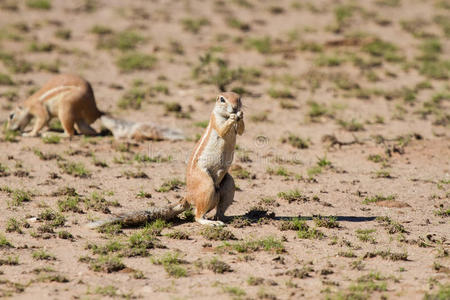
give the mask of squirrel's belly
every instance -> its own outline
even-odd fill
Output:
[[[230,146],[234,151],[234,146],[231,145],[226,145],[225,140],[220,138],[216,139],[212,138],[209,142],[204,149],[203,153],[199,156],[198,161],[198,166],[203,169],[207,171],[213,178],[214,182],[218,183],[222,180],[223,176],[227,173],[233,159],[233,151],[229,151]]]

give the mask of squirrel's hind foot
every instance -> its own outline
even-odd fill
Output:
[[[203,225],[214,226],[225,226],[225,223],[221,221],[215,221],[202,218],[198,218],[200,219],[196,219],[197,222]]]

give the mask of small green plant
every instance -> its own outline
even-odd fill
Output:
[[[337,218],[332,216],[328,217],[324,217],[318,216],[313,219],[316,225],[316,226],[320,227],[331,228],[339,228],[340,226],[337,220]]]
[[[6,228],[6,232],[16,232],[20,234],[24,233],[23,232],[21,228],[22,224],[14,218],[9,218],[11,219],[8,219]]]
[[[268,36],[264,36],[266,37],[258,38],[252,38],[248,40],[247,45],[250,48],[252,48],[256,49],[259,53],[264,54],[268,54],[272,52],[272,41],[270,37]]]
[[[168,252],[159,258],[152,258],[152,263],[155,264],[159,265],[163,265],[165,269],[169,276],[177,278],[184,277],[188,276],[187,275],[187,270],[179,265],[185,263],[185,261],[180,258],[180,253],[178,252]]]
[[[268,91],[269,96],[275,99],[294,99],[295,97],[293,93],[288,89],[286,88],[282,89],[270,88]]]
[[[364,256],[364,258],[371,258],[379,256],[383,258],[384,259],[389,259],[395,261],[401,260],[406,261],[408,260],[408,255],[406,252],[402,253],[398,253],[392,252],[389,250],[378,250],[380,251],[371,252],[367,252]]]
[[[235,240],[236,238],[232,232],[222,227],[217,227],[207,226],[209,227],[204,227],[204,228],[201,232],[202,236],[206,238],[208,240]]]
[[[14,247],[11,242],[7,240],[7,239],[4,235],[0,234],[0,249],[8,248],[12,248]]]
[[[83,163],[79,162],[80,163],[72,162],[59,162],[58,165],[61,170],[65,173],[71,175],[75,177],[83,178],[87,178],[91,177],[91,171],[87,170]]]
[[[18,189],[15,190],[13,190],[9,195],[11,199],[12,200],[7,203],[11,206],[19,206],[23,204],[25,202],[30,202],[32,199],[32,193],[29,191],[22,190]]]
[[[136,32],[132,31],[123,31],[116,33],[112,34],[102,35],[97,45],[98,48],[109,49],[114,49],[112,48],[118,49],[124,51],[129,50],[133,50],[141,43],[146,39]]]
[[[218,250],[223,250],[230,249],[242,253],[256,252],[257,251],[263,250],[267,252],[278,253],[278,254],[286,252],[285,246],[282,241],[272,236],[270,236],[265,238],[257,240],[245,241],[233,243],[224,242],[223,246],[219,246]]]
[[[209,261],[207,265],[207,268],[215,273],[222,274],[226,272],[232,272],[232,270],[231,266],[215,257]]]
[[[358,229],[356,230],[357,238],[360,240],[364,242],[369,242],[373,244],[377,243],[376,242],[375,238],[370,234],[377,232],[376,231],[375,229]]]
[[[26,3],[26,4],[29,8],[43,10],[50,10],[52,6],[50,0],[27,0]]]
[[[116,62],[117,65],[122,72],[129,72],[139,70],[151,70],[157,62],[157,58],[154,56],[136,52],[132,53],[128,53],[121,56]]]
[[[210,24],[210,22],[205,18],[194,19],[190,18],[186,18],[181,21],[183,26],[183,29],[187,31],[191,32],[195,34],[199,33],[200,29],[205,26]]]
[[[121,257],[110,255],[103,255],[105,256],[100,256],[100,257],[91,261],[89,267],[92,270],[96,272],[103,272],[110,273],[119,271],[125,268],[126,267],[125,265],[120,258]]]
[[[178,179],[172,179],[167,181],[166,181],[157,189],[155,190],[158,192],[167,192],[177,190],[186,184],[184,182]]]
[[[10,76],[6,74],[0,73],[0,85],[14,85],[14,83]]]
[[[366,197],[363,202],[363,204],[367,204],[374,203],[378,202],[383,201],[395,200],[396,196],[394,195],[384,196],[380,195],[376,195],[372,197]]]
[[[293,134],[288,134],[290,135],[286,138],[282,138],[281,142],[283,143],[287,143],[296,148],[301,149],[305,149],[309,148],[309,143],[305,140],[300,137]]]
[[[442,300],[449,299],[450,297],[450,283],[445,283],[447,284],[439,284],[438,288],[434,293],[430,294],[427,292],[423,298],[423,300]]]
[[[307,196],[303,195],[299,190],[295,189],[294,190],[290,190],[285,192],[279,192],[276,196],[280,198],[286,200],[290,203],[293,202],[302,201],[304,202],[309,200]]]
[[[49,253],[44,250],[36,250],[38,251],[34,251],[32,254],[33,259],[38,260],[56,260],[56,257],[53,255]]]
[[[56,135],[47,135],[42,138],[42,141],[46,144],[59,144],[60,140],[60,137]]]
[[[64,200],[58,200],[58,207],[61,212],[66,212],[70,211],[78,213],[83,213],[83,211],[79,206],[79,202],[80,204],[81,200],[79,196],[66,196],[68,197]]]
[[[363,124],[359,122],[354,119],[353,118],[350,122],[343,120],[338,120],[338,124],[343,128],[350,132],[363,131],[364,129],[364,128]]]
[[[61,28],[63,29],[57,29],[59,30],[55,31],[55,37],[56,37],[63,40],[70,40],[71,38],[71,34],[72,34],[70,29],[65,29]]]

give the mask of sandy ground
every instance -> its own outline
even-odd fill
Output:
[[[117,142],[110,136],[56,140],[54,145],[42,138],[9,137],[4,133],[0,142],[0,212],[0,296],[22,299],[96,299],[100,298],[191,299],[422,299],[425,294],[441,293],[442,300],[449,296],[450,181],[449,80],[450,41],[441,20],[450,18],[449,1],[388,0],[360,1],[105,1],[51,1],[47,10],[45,1],[0,1],[0,71],[13,81],[0,80],[0,121],[5,122],[13,106],[57,73],[78,73],[92,83],[99,108],[123,119],[155,122],[183,130],[188,139],[180,142]],[[224,231],[214,232],[219,240],[210,240],[201,225],[179,219],[152,234],[142,228],[103,233],[85,228],[87,223],[117,213],[173,203],[185,194],[183,185],[168,192],[157,191],[163,183],[175,179],[184,180],[187,159],[205,125],[219,89],[218,78],[225,82],[224,89],[242,91],[247,130],[239,139],[235,159],[234,176],[239,189],[227,214],[232,216]],[[157,58],[151,69],[124,71],[116,65],[121,56],[138,53]],[[75,188],[79,211],[65,211],[57,204],[70,196],[55,193],[66,187]],[[430,48],[444,75],[424,73],[421,56]],[[130,255],[130,238],[140,234],[155,242],[137,256]],[[130,90],[143,91],[141,108],[135,109],[118,105]],[[90,173],[86,178],[65,173],[60,164],[78,162]],[[121,261],[112,272],[94,268],[95,262],[114,258]],[[305,140],[309,148],[301,149],[282,141],[290,136]],[[32,69],[20,73],[4,55],[11,54],[19,67],[28,62]],[[111,245],[103,255],[94,249],[115,241],[122,249],[115,251]],[[297,216],[309,226],[309,234],[295,227]],[[181,104],[181,114],[167,109],[169,103]],[[161,158],[160,162],[139,162],[135,157]],[[183,232],[188,239],[177,239],[170,234]],[[96,202],[112,212],[84,204]],[[220,261],[231,270],[220,274]],[[338,142],[331,145],[325,136],[334,136]],[[230,231],[236,240],[220,236]],[[282,192],[294,194],[291,200],[283,196]],[[429,113],[419,113],[432,104]],[[198,76],[193,75],[204,60]],[[143,171],[148,178],[136,178]],[[341,125],[353,122],[354,128]],[[207,54],[213,57],[208,65]]]

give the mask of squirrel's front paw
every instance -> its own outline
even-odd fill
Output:
[[[238,120],[239,120],[243,119],[244,116],[242,111],[238,111],[236,115]]]
[[[230,120],[235,121],[236,121],[238,117],[237,116],[236,114],[230,114],[229,117]]]
[[[25,137],[37,137],[37,134],[36,134],[32,132],[28,132],[26,133],[22,133],[22,136]]]

